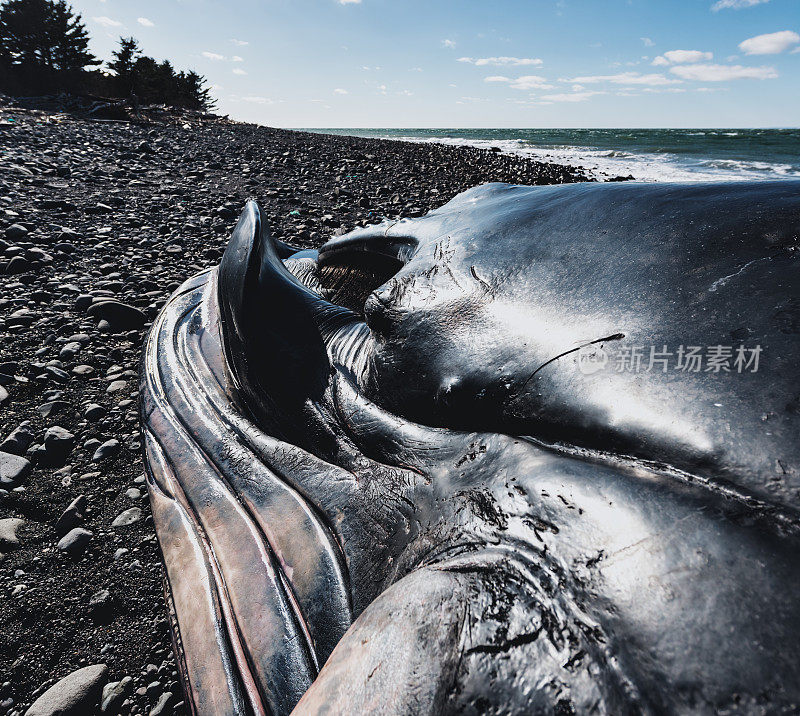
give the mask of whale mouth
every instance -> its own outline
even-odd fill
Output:
[[[396,274],[404,264],[398,257],[360,250],[356,249],[332,254],[321,254],[317,263],[317,272],[322,295],[332,303],[348,308],[363,319],[365,318],[365,304],[371,293]],[[286,262],[287,268],[292,271],[292,260]]]

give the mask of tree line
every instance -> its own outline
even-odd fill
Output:
[[[80,14],[76,14],[66,0],[5,0],[0,7],[0,91],[17,96],[28,96],[65,92],[76,94],[129,99],[135,104],[164,104],[190,109],[208,111],[216,105],[203,76],[193,71],[176,71],[168,59],[161,62],[143,54],[134,37],[120,38],[119,47],[113,54],[113,60],[104,64],[89,51],[90,37]]]

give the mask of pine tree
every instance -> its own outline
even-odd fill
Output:
[[[88,66],[102,64],[88,51],[89,36],[80,14],[75,15],[65,0],[57,0],[53,6],[53,16],[50,35],[54,43],[53,52],[53,60],[55,68],[64,71],[70,71],[81,70]]]
[[[75,14],[65,0],[8,0],[0,9],[0,47],[4,56],[14,65],[27,65],[65,72],[79,71],[88,66],[101,63],[88,51],[89,37],[80,15]]]
[[[111,62],[107,63],[108,68],[115,73],[115,82],[118,92],[124,96],[130,96],[135,90],[135,81],[134,70],[137,59],[141,55],[138,43],[136,39],[132,37],[125,38],[120,37],[120,48],[112,53],[115,59]]]

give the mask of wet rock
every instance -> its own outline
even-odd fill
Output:
[[[112,330],[120,331],[133,330],[141,327],[147,320],[147,316],[137,308],[113,299],[97,301],[87,308],[87,314],[101,321],[106,321]]]
[[[85,716],[95,710],[98,704],[102,688],[106,680],[107,668],[105,664],[99,664],[85,667],[77,670],[62,679],[40,696],[26,712],[24,716]]]
[[[32,267],[30,263],[24,256],[14,256],[6,266],[5,273],[11,275],[23,273],[27,271]]]

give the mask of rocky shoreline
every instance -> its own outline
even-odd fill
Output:
[[[160,560],[144,484],[137,406],[137,373],[141,347],[147,328],[170,293],[189,275],[217,263],[245,199],[258,199],[276,237],[302,247],[317,246],[332,235],[384,219],[420,215],[474,185],[490,181],[545,184],[588,180],[580,171],[487,150],[293,132],[199,116],[175,116],[160,122],[93,121],[47,110],[22,109],[7,102],[0,105],[0,515],[0,672],[0,714],[48,714],[76,698],[82,713],[159,714],[184,713],[162,590]]]

